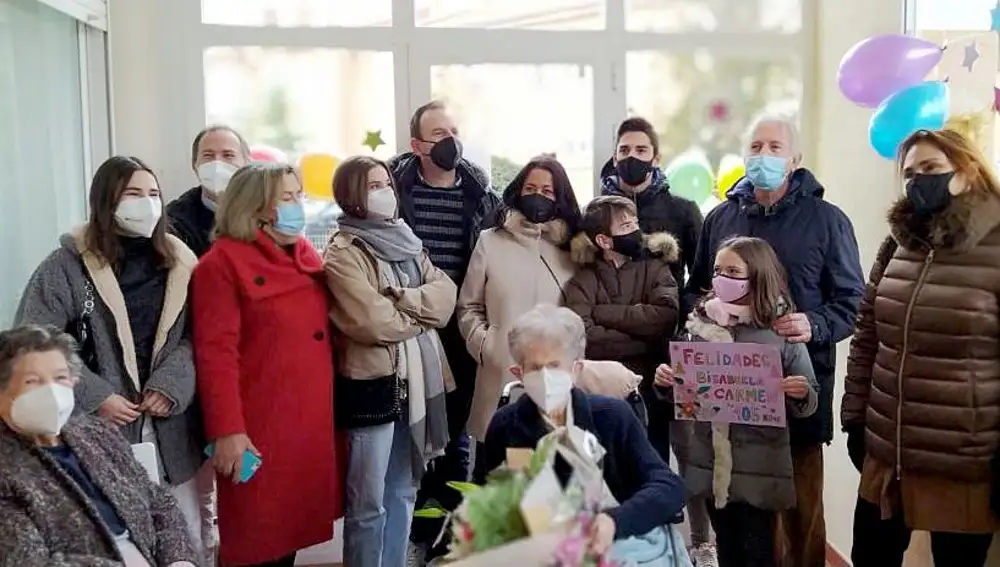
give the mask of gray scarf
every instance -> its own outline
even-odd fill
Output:
[[[422,243],[409,226],[401,220],[365,219],[345,215],[338,220],[340,229],[363,240],[373,254],[381,259],[392,263],[418,260],[423,249]]]
[[[410,397],[410,407],[415,409],[414,402],[418,402],[419,411],[411,411],[408,418],[412,438],[415,446],[414,457],[415,471],[422,471],[427,461],[442,453],[449,440],[445,399],[445,374],[441,359],[442,348],[435,329],[428,329],[415,337],[421,368],[421,373],[407,372],[408,388],[410,392],[422,392],[424,398],[420,402]],[[367,219],[345,216],[338,221],[340,229],[361,239],[366,245],[380,265],[390,267],[393,280],[398,281],[401,287],[416,288],[424,283],[420,268],[420,259],[423,252],[422,243],[409,226],[401,220]],[[422,385],[411,382],[422,376]],[[403,348],[403,344],[397,344],[396,348]]]

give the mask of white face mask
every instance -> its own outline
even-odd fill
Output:
[[[197,174],[202,186],[215,196],[221,195],[225,190],[230,180],[238,168],[226,162],[216,160],[211,162],[204,163],[198,167]]]
[[[70,417],[75,405],[74,393],[71,387],[58,384],[49,384],[29,391],[19,396],[13,401],[11,409],[11,422],[17,429],[26,433],[37,435],[58,435]]]
[[[379,218],[389,220],[395,217],[397,205],[397,199],[394,191],[390,186],[368,192],[367,205],[369,214]]]
[[[120,228],[128,234],[147,238],[151,237],[162,215],[162,205],[159,197],[143,197],[139,198],[125,198],[120,201],[115,213],[115,217]]]
[[[570,400],[570,393],[573,386],[573,380],[572,375],[564,370],[544,368],[544,369],[526,374],[522,379],[526,394],[544,413],[549,414],[566,408]]]

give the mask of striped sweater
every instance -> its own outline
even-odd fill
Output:
[[[416,235],[421,239],[433,264],[454,280],[459,282],[467,267],[469,252],[466,248],[465,221],[463,217],[464,201],[463,191],[460,186],[449,188],[432,188],[421,185],[415,185],[412,190],[414,214],[411,227]]]

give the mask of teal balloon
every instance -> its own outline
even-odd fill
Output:
[[[689,199],[697,203],[701,203],[711,196],[714,188],[714,177],[708,165],[692,160],[677,164],[671,164],[665,173],[672,193]]]
[[[869,128],[869,136],[871,145],[879,155],[887,159],[895,159],[900,145],[907,137],[919,130],[937,130],[943,128],[949,115],[949,88],[946,82],[925,82],[905,89],[891,96],[880,105],[871,118]]]

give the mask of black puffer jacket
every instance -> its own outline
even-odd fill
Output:
[[[680,248],[678,260],[671,263],[671,271],[679,288],[683,289],[686,281],[685,267],[689,276],[693,270],[697,245],[701,230],[703,217],[697,204],[685,198],[672,194],[665,175],[659,169],[655,169],[651,186],[637,195],[632,195],[621,190],[612,160],[609,160],[602,168],[602,194],[622,196],[634,201],[637,208],[640,227],[643,233],[650,234],[667,232],[677,239]]]
[[[466,248],[463,252],[464,257],[469,257],[478,239],[480,232],[490,226],[494,210],[500,205],[500,198],[490,190],[490,181],[485,171],[468,160],[461,159],[456,169],[458,175],[462,182],[461,186],[463,191],[465,205],[464,209],[466,241]],[[412,197],[412,189],[419,179],[419,157],[411,152],[407,152],[394,157],[388,162],[399,197],[400,216],[412,227],[415,213]],[[461,287],[462,281],[455,281],[456,285]]]

